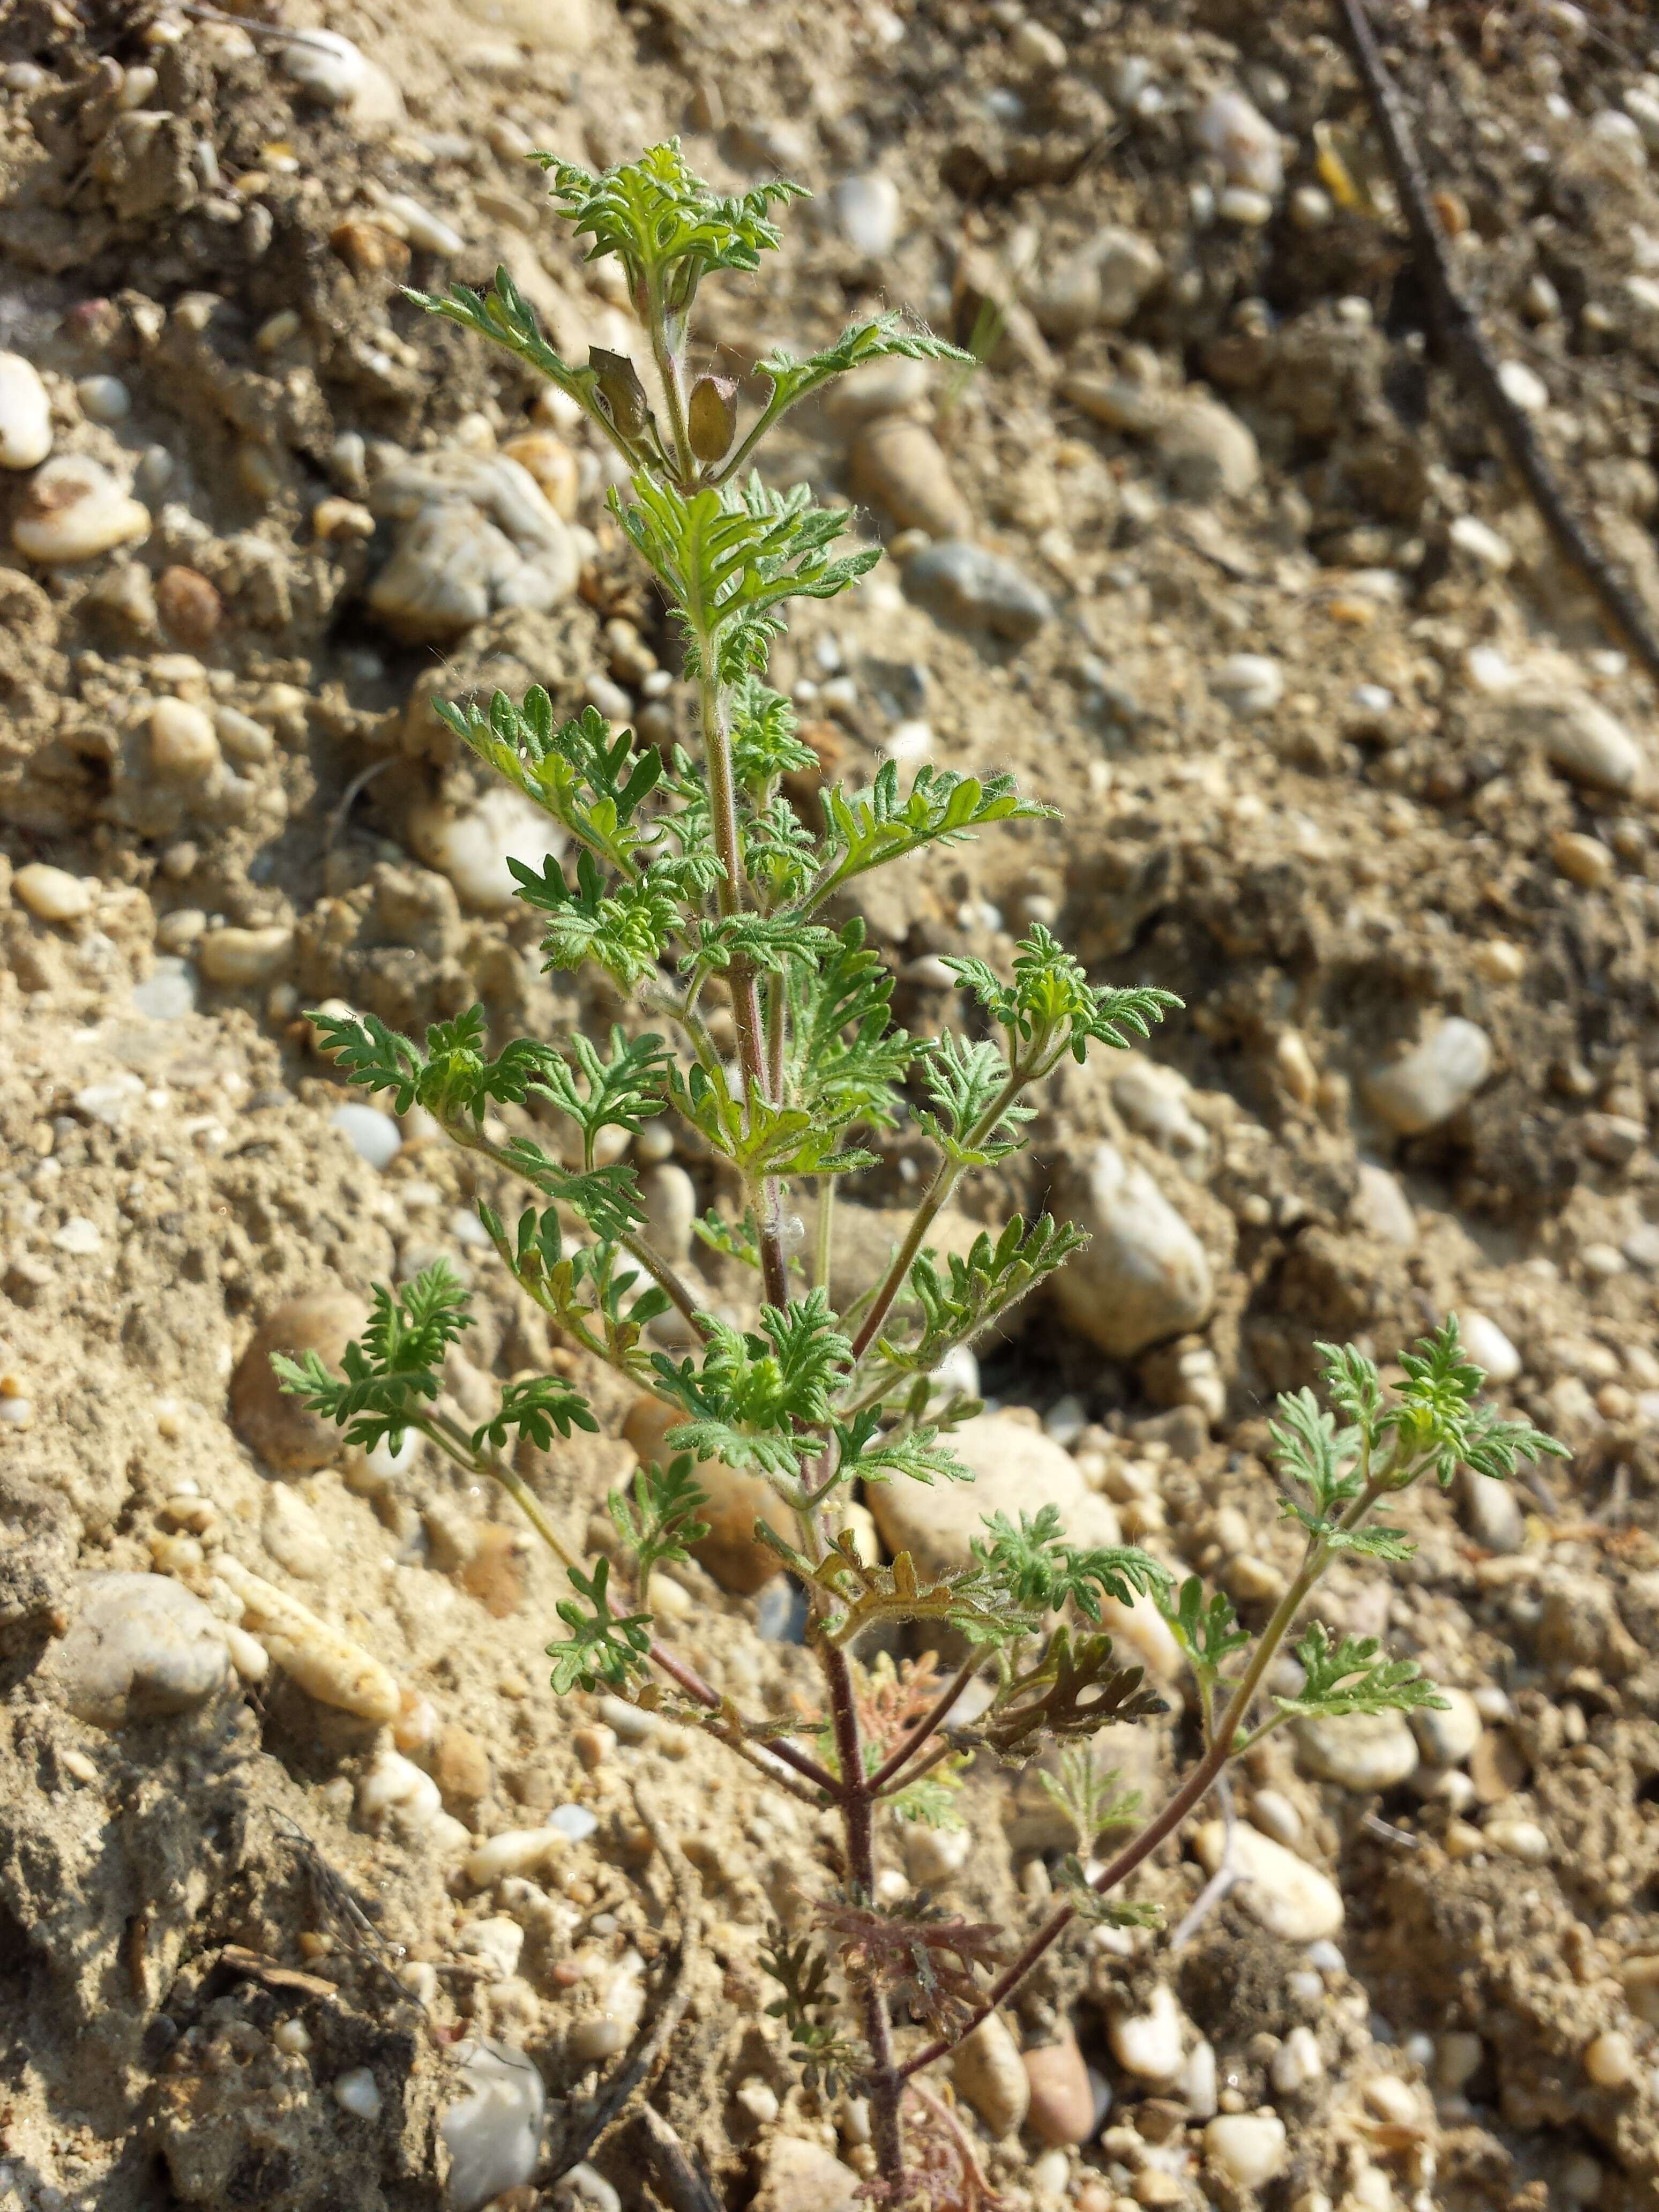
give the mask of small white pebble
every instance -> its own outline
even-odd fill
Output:
[[[94,884],[60,868],[36,861],[19,869],[13,878],[12,890],[29,912],[40,920],[58,923],[83,918],[93,908]]]
[[[302,2021],[296,2018],[289,2018],[278,2022],[272,2033],[272,2039],[277,2049],[287,2055],[302,2057],[307,2054],[313,2047],[313,2038]]]
[[[55,1249],[75,1256],[90,1256],[101,1249],[102,1237],[95,1224],[87,1217],[73,1214],[50,1239]]]
[[[1619,2031],[1609,2031],[1595,2037],[1583,2053],[1583,2067],[1588,2078],[1597,2087],[1607,2089],[1621,2088],[1633,2079],[1636,2069],[1636,2053],[1630,2038]]]
[[[332,2086],[334,2099],[344,2111],[358,2118],[372,2120],[378,2117],[381,2108],[381,2096],[373,2073],[367,2068],[358,2068],[337,2077]]]
[[[132,411],[132,399],[127,386],[119,378],[110,374],[94,374],[77,380],[76,389],[82,410],[90,420],[107,425],[125,420]]]
[[[330,1117],[332,1126],[343,1133],[360,1158],[368,1165],[380,1170],[386,1167],[402,1147],[403,1139],[393,1117],[374,1107],[349,1102],[335,1109]]]

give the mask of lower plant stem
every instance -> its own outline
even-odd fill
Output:
[[[853,1345],[853,1359],[856,1364],[873,1340],[901,1291],[932,1224],[949,1198],[963,1170],[946,1159],[940,1164],[919,1206],[903,1243],[877,1292]]]
[[[1182,1785],[1159,1812],[1091,1881],[1091,1888],[1103,1896],[1121,1884],[1175,1831],[1210,1791],[1231,1756],[1249,1707],[1301,1607],[1322,1573],[1330,1556],[1326,1546],[1310,1541],[1302,1568],[1274,1609],[1215,1729],[1212,1743]],[[1049,1917],[992,1986],[963,2035],[1006,2001],[1077,1916],[1076,1908],[1066,1904]],[[903,2081],[948,2053],[962,2038],[938,2039],[905,2061],[899,2075]],[[1342,1518],[1345,1529],[1357,1526],[1384,1489],[1381,1482],[1370,1481]]]
[[[849,1661],[841,1648],[821,1643],[819,1651],[828,1690],[841,1783],[841,1804],[846,1844],[848,1892],[869,1906],[876,1901],[872,1797],[863,1771],[863,1753]],[[877,1975],[867,1977],[861,1994],[871,2065],[867,2082],[871,2110],[872,2140],[882,2178],[896,2181],[904,2168],[901,2111],[903,2076],[896,2063],[885,1995]]]

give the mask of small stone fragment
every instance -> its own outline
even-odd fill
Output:
[[[307,1352],[315,1351],[330,1368],[337,1371],[347,1344],[362,1334],[369,1316],[361,1300],[338,1291],[324,1291],[285,1302],[262,1323],[238,1364],[230,1385],[230,1419],[239,1436],[258,1457],[280,1468],[301,1472],[330,1465],[343,1450],[342,1431],[280,1389],[270,1361],[278,1352],[302,1363]]]
[[[1181,2071],[1183,2060],[1181,2016],[1173,1994],[1166,1984],[1158,1983],[1141,2011],[1113,2013],[1108,2023],[1108,2043],[1119,2065],[1139,2080],[1157,2083],[1170,2083]]]
[[[1210,687],[1240,719],[1252,719],[1271,711],[1280,701],[1285,689],[1283,671],[1279,662],[1266,656],[1249,653],[1233,655],[1213,671],[1209,678]]]
[[[476,1888],[487,1888],[508,1876],[532,1874],[568,1849],[568,1840],[561,1829],[546,1826],[538,1828],[503,1831],[474,1850],[465,1862],[463,1871],[467,1881]]]
[[[1286,2130],[1283,2121],[1274,2115],[1222,2114],[1208,2122],[1203,2133],[1206,2156],[1239,2187],[1255,2189],[1273,2178],[1282,2168],[1286,2153]]]
[[[1377,1163],[1362,1160],[1357,1166],[1357,1186],[1352,1210],[1355,1222],[1375,1237],[1406,1250],[1417,1243],[1417,1221],[1410,1200],[1397,1178]]]
[[[500,608],[519,606],[545,612],[574,594],[580,562],[577,541],[526,468],[504,454],[455,448],[410,459],[378,481],[370,497],[374,515],[399,525],[394,550],[368,592],[370,607],[397,635],[415,642],[451,641]]]
[[[906,594],[937,616],[969,626],[981,625],[1017,643],[1029,640],[1054,614],[1048,596],[1008,561],[957,538],[937,543],[916,553],[904,566],[903,580]]]
[[[446,1808],[453,1812],[471,1809],[489,1793],[491,1781],[490,1760],[482,1741],[469,1730],[457,1723],[448,1723],[439,1734],[433,1759],[433,1773]]]
[[[318,1514],[295,1489],[277,1482],[268,1490],[261,1521],[261,1541],[268,1554],[286,1571],[301,1579],[319,1578],[327,1574],[336,1558],[333,1545]]]
[[[16,353],[0,352],[0,468],[16,471],[33,469],[46,459],[53,441],[49,396],[33,363]]]
[[[1445,1702],[1444,1709],[1419,1708],[1410,1715],[1410,1723],[1425,1762],[1443,1769],[1460,1765],[1470,1757],[1480,1738],[1483,1726],[1480,1712],[1473,1697],[1460,1689],[1441,1687],[1438,1693]]]
[[[200,971],[210,981],[227,988],[245,988],[270,981],[286,971],[295,943],[295,931],[284,924],[250,928],[230,927],[208,933],[200,940],[197,957]]]
[[[37,919],[61,924],[83,918],[93,910],[94,884],[64,870],[40,862],[33,862],[18,870],[11,883],[16,897]]]
[[[46,463],[30,480],[12,527],[12,542],[16,550],[30,560],[49,566],[70,565],[89,560],[119,545],[140,541],[148,536],[152,523],[149,510],[129,495],[102,465],[85,456],[67,456]]]
[[[1444,1122],[1468,1103],[1486,1080],[1492,1066],[1492,1045],[1484,1030],[1465,1019],[1455,1017],[1438,1023],[1415,1048],[1401,1059],[1373,1069],[1364,1079],[1366,1099],[1382,1120],[1401,1135],[1415,1135]]]
[[[1093,2130],[1094,2092],[1075,2037],[1069,2034],[1061,2041],[1026,2049],[1022,2057],[1030,2091],[1027,2117],[1032,2128],[1044,2142],[1054,2145],[1085,2142]]]
[[[1158,445],[1175,489],[1182,496],[1204,502],[1244,496],[1255,487],[1260,477],[1260,461],[1255,439],[1245,424],[1224,405],[1204,398],[1182,402],[1166,419],[1158,433]]]
[[[348,1102],[334,1109],[330,1116],[331,1125],[343,1133],[360,1158],[374,1170],[384,1170],[402,1149],[403,1139],[394,1117],[377,1108],[357,1102]]]
[[[900,193],[891,179],[878,171],[854,173],[840,180],[832,189],[829,200],[838,226],[847,241],[868,259],[880,261],[889,254],[896,237],[900,212]]]
[[[367,2066],[349,2070],[337,2077],[332,2086],[333,2097],[342,2109],[354,2117],[372,2121],[379,2117],[383,2100],[373,2073]]]
[[[478,912],[499,912],[511,905],[518,886],[507,862],[514,858],[536,871],[564,851],[564,833],[552,818],[517,792],[498,785],[485,790],[464,811],[456,812],[439,800],[414,808],[409,820],[410,842],[419,856],[450,878],[465,905]]]
[[[1296,1725],[1299,1762],[1306,1771],[1353,1792],[1368,1793],[1384,1791],[1407,1779],[1419,1764],[1418,1745],[1403,1716],[1396,1711],[1301,1719]]]
[[[1583,889],[1600,890],[1612,881],[1617,871],[1614,857],[1610,848],[1598,839],[1585,833],[1559,830],[1551,840],[1551,854],[1559,871]]]
[[[502,454],[526,469],[556,514],[568,522],[575,520],[580,488],[580,472],[576,455],[568,444],[548,430],[526,431],[506,441],[501,448]]]
[[[1637,2069],[1636,2051],[1630,2038],[1616,2029],[1597,2035],[1584,2050],[1583,2063],[1587,2078],[1598,2087],[1611,2090],[1624,2087],[1634,2078]]]
[[[902,416],[884,416],[865,425],[854,438],[851,453],[851,472],[854,487],[902,527],[916,527],[941,540],[961,538],[970,523],[968,504],[953,481],[945,453],[924,424]]]
[[[229,1667],[222,1626],[206,1606],[175,1579],[158,1574],[109,1571],[83,1577],[82,1608],[66,1633],[49,1650],[44,1670],[72,1713],[92,1724],[112,1730],[125,1724],[182,1713],[203,1703],[222,1685]]]
[[[357,1644],[283,1592],[222,1553],[216,1556],[215,1571],[245,1606],[242,1625],[301,1687],[319,1702],[368,1720],[388,1723],[397,1718],[400,1706],[399,1686],[386,1668]]]
[[[819,2143],[788,2135],[775,2135],[768,2146],[761,2191],[752,2201],[752,2212],[860,2212],[861,2185],[860,2177]]]
[[[219,744],[212,719],[204,708],[174,697],[156,699],[149,714],[149,758],[156,775],[164,781],[180,786],[203,783],[222,761]]]
[[[1459,1316],[1462,1342],[1468,1358],[1483,1370],[1488,1382],[1501,1386],[1515,1380],[1522,1371],[1522,1358],[1516,1346],[1496,1322],[1477,1310],[1469,1310]]]
[[[1001,2138],[1018,2130],[1025,2120],[1031,2100],[1031,2083],[1012,2035],[999,2013],[992,2013],[959,2045],[952,2061],[952,2078],[957,2092],[973,2108],[994,2137]]]
[[[540,2153],[545,2091],[538,2069],[524,2051],[504,2043],[483,2039],[459,2046],[459,2086],[464,2093],[446,2113],[440,2129],[451,2160],[445,2199],[451,2212],[477,2212],[493,2198],[528,2182]]]
[[[1283,155],[1278,131],[1249,100],[1234,89],[1218,89],[1198,112],[1193,127],[1199,143],[1218,159],[1229,182],[1277,198],[1284,180]]]
[[[391,1823],[404,1838],[413,1838],[431,1826],[441,1808],[440,1791],[433,1778],[412,1761],[390,1747],[381,1747],[358,1784],[356,1808],[359,1818],[372,1830]]]
[[[158,617],[171,636],[194,651],[207,647],[217,634],[224,609],[219,592],[207,579],[191,568],[176,565],[167,568],[156,581],[155,596]]]
[[[1113,1145],[1102,1143],[1064,1179],[1058,1208],[1089,1233],[1091,1242],[1071,1257],[1054,1278],[1054,1299],[1069,1325],[1114,1358],[1130,1358],[1156,1342],[1200,1328],[1208,1318],[1215,1298],[1212,1275],[1201,1243],[1145,1169],[1127,1160]]]
[[[1323,1873],[1258,1831],[1241,1824],[1234,1828],[1231,1862],[1243,1876],[1236,1893],[1243,1909],[1263,1927],[1290,1942],[1309,1943],[1334,1936],[1344,1922],[1344,1906],[1340,1893]],[[1207,1873],[1215,1873],[1227,1848],[1225,1826],[1218,1820],[1204,1823],[1194,1838],[1195,1850]]]

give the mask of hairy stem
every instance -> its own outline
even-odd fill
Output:
[[[719,688],[711,664],[712,641],[705,630],[700,636],[700,708],[709,784],[711,823],[715,846],[725,874],[717,893],[720,915],[730,917],[742,909],[744,876],[731,744]],[[758,993],[754,971],[746,961],[734,961],[729,976],[744,1095],[773,1096],[767,1077]],[[787,1304],[787,1274],[782,1242],[779,1186],[775,1176],[761,1178],[757,1194],[757,1218],[763,1286],[768,1302],[781,1310]]]
[[[854,1365],[863,1357],[902,1289],[928,1231],[964,1172],[961,1165],[948,1158],[942,1158],[914,1217],[905,1241],[882,1283],[852,1345]],[[1016,1066],[995,1099],[961,1139],[963,1150],[972,1150],[994,1131],[1032,1078],[1030,1070]]]
[[[863,1772],[862,1747],[850,1666],[846,1652],[836,1647],[820,1643],[820,1657],[827,1684],[841,1783],[841,1802],[850,1893],[869,1905],[876,1900],[872,1799]],[[867,2084],[870,2097],[872,2138],[883,2178],[896,2180],[903,2168],[902,2131],[900,2114],[903,2078],[896,2063],[885,1995],[878,1975],[868,1975],[861,1992],[866,2042],[872,2062]]]
[[[915,1729],[870,1778],[869,1787],[874,1795],[892,1781],[941,1726],[982,1664],[982,1655],[976,1650],[964,1661],[933,1705]]]

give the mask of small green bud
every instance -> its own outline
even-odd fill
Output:
[[[699,462],[709,467],[718,463],[728,451],[735,434],[737,420],[736,380],[708,374],[698,380],[690,394],[688,427],[691,449]]]
[[[627,356],[593,346],[589,351],[589,364],[598,376],[600,393],[613,423],[623,437],[635,438],[643,432],[651,418],[647,396],[631,361]]]

